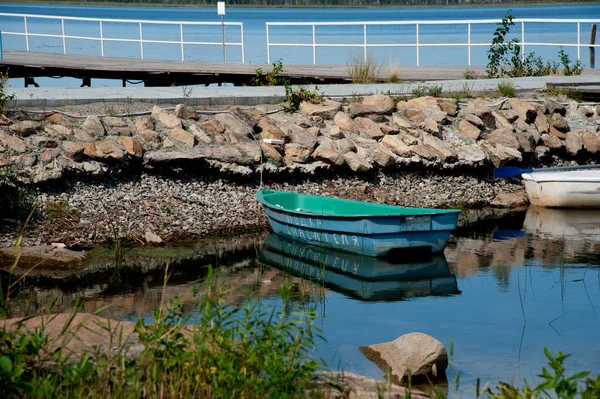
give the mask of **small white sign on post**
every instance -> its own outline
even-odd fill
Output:
[[[217,3],[217,10],[218,16],[224,16],[226,15],[225,6],[225,2],[220,1],[218,2]]]
[[[217,2],[217,9],[218,17],[219,15],[221,17],[222,33],[223,58],[223,61],[226,62],[226,50],[225,29],[224,21],[225,11],[225,2],[221,1]]]

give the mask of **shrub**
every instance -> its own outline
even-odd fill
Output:
[[[534,52],[529,53],[525,58],[521,53],[521,44],[519,39],[514,38],[510,41],[506,42],[506,37],[510,31],[510,27],[514,25],[513,21],[514,17],[509,10],[496,29],[493,35],[492,46],[487,50],[488,60],[486,71],[488,78],[511,77],[536,76],[544,76],[556,73],[559,65],[555,62],[545,61],[540,57],[536,57]]]

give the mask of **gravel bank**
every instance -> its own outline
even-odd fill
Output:
[[[117,238],[125,237],[143,244],[145,233],[150,230],[166,241],[196,238],[266,228],[269,224],[255,196],[259,186],[258,176],[247,181],[231,180],[209,176],[197,177],[174,177],[144,173],[140,175],[99,182],[69,181],[60,186],[39,188],[39,199],[44,209],[44,219],[29,224],[25,231],[23,245],[35,245],[61,242],[74,248],[105,243]],[[264,187],[268,188],[378,202],[406,206],[429,207],[478,207],[489,204],[499,192],[518,192],[523,190],[522,186],[506,180],[490,180],[468,175],[431,173],[425,172],[379,174],[368,179],[340,175],[331,177],[281,181],[273,183],[266,181]],[[0,246],[15,245],[16,231],[6,225],[0,233]]]

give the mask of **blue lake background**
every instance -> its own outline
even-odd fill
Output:
[[[505,6],[483,7],[363,8],[228,8],[225,20],[244,23],[245,62],[261,64],[267,63],[266,22],[339,22],[362,21],[416,21],[486,19],[500,20],[510,8]],[[117,19],[220,22],[214,8],[89,6],[0,3],[0,12]],[[600,4],[585,4],[578,5],[511,6],[513,16],[517,18],[590,19],[600,19]],[[541,23],[537,24],[526,24],[526,42],[577,43],[576,24]],[[466,43],[467,25],[420,25],[420,42],[433,44],[457,42]],[[421,49],[420,65],[467,65],[467,47],[430,47]],[[415,26],[368,26],[368,43],[415,43]],[[340,27],[317,27],[317,43],[363,43],[363,26],[344,26]],[[399,48],[382,47],[368,49],[382,66],[416,65],[416,49],[411,47]],[[271,63],[279,59],[285,64],[312,64],[312,47],[271,47]],[[270,41],[280,43],[312,43],[312,27],[301,27],[271,27]],[[360,48],[325,48],[317,48],[316,59],[319,64],[348,64],[354,55],[362,53]],[[222,48],[218,46],[189,46],[185,50],[185,59],[191,61],[222,62]],[[144,44],[144,58],[172,60],[181,60],[181,50],[178,45]],[[221,26],[185,28],[185,40],[221,42]],[[144,37],[148,39],[167,40],[179,40],[179,26],[160,25],[144,27]],[[105,56],[140,58],[139,43],[112,43],[106,42]],[[115,23],[104,26],[105,36],[138,39],[139,26]],[[68,53],[100,55],[99,42],[71,39],[67,43]],[[99,35],[98,23],[83,22],[66,22],[66,32],[70,35]],[[31,49],[37,51],[62,52],[62,39],[31,38]],[[472,43],[490,43],[496,24],[472,25]],[[30,32],[61,34],[60,21],[31,20]],[[532,51],[546,59],[557,59],[558,47],[528,46],[525,50],[526,54]],[[23,19],[0,17],[0,31],[23,31]],[[3,43],[4,50],[25,50],[25,38],[4,36]],[[472,65],[485,65],[487,46],[472,47]],[[236,46],[227,46],[227,61],[241,62],[241,49]],[[227,42],[241,41],[239,28],[228,27]],[[580,43],[589,43],[590,24],[581,24]],[[588,48],[582,48],[581,56],[584,66],[588,65]],[[520,25],[514,25],[511,31],[512,36],[520,38]],[[575,48],[569,47],[564,49],[573,60],[577,53]]]

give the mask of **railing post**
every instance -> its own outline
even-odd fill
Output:
[[[184,61],[185,61],[184,52],[184,42],[183,27],[183,23],[181,23],[180,26],[180,32],[181,50],[181,60]]]
[[[419,38],[419,24],[416,24],[416,66],[420,66],[420,57]]]
[[[267,63],[269,64],[271,63],[270,58],[270,49],[269,32],[269,26],[267,22],[266,27],[266,33],[267,51]]]
[[[3,58],[2,51],[3,53],[2,46],[2,33],[0,30],[0,60],[4,59]]]
[[[139,29],[140,45],[141,55],[141,59],[144,59],[144,55],[143,38],[143,31],[142,24],[143,23],[139,22]]]
[[[525,33],[524,22],[521,22],[521,26],[522,30],[521,35],[521,56],[523,63],[525,59]]]
[[[313,53],[313,65],[316,65],[316,27],[313,23],[312,28],[312,35]]]
[[[100,21],[100,36],[101,52],[101,56],[104,57],[104,46],[103,29],[103,21]]]
[[[26,51],[29,52],[30,50],[29,42],[28,29],[28,25],[27,18],[28,17],[24,16],[24,25],[26,41]]]
[[[364,55],[364,60],[366,63],[367,59],[367,26],[368,25],[364,24],[364,30],[363,34],[364,38],[363,37]]]
[[[66,46],[65,29],[64,18],[61,18],[62,37],[63,47],[63,54],[65,54],[67,53]]]
[[[579,22],[577,22],[577,59],[580,60],[581,60],[580,49],[581,51],[581,31],[580,33],[581,23]]]
[[[242,63],[245,63],[245,56],[244,37],[244,29],[243,22],[240,26],[241,42],[242,59]]]
[[[471,23],[468,23],[468,66],[471,66]]]

